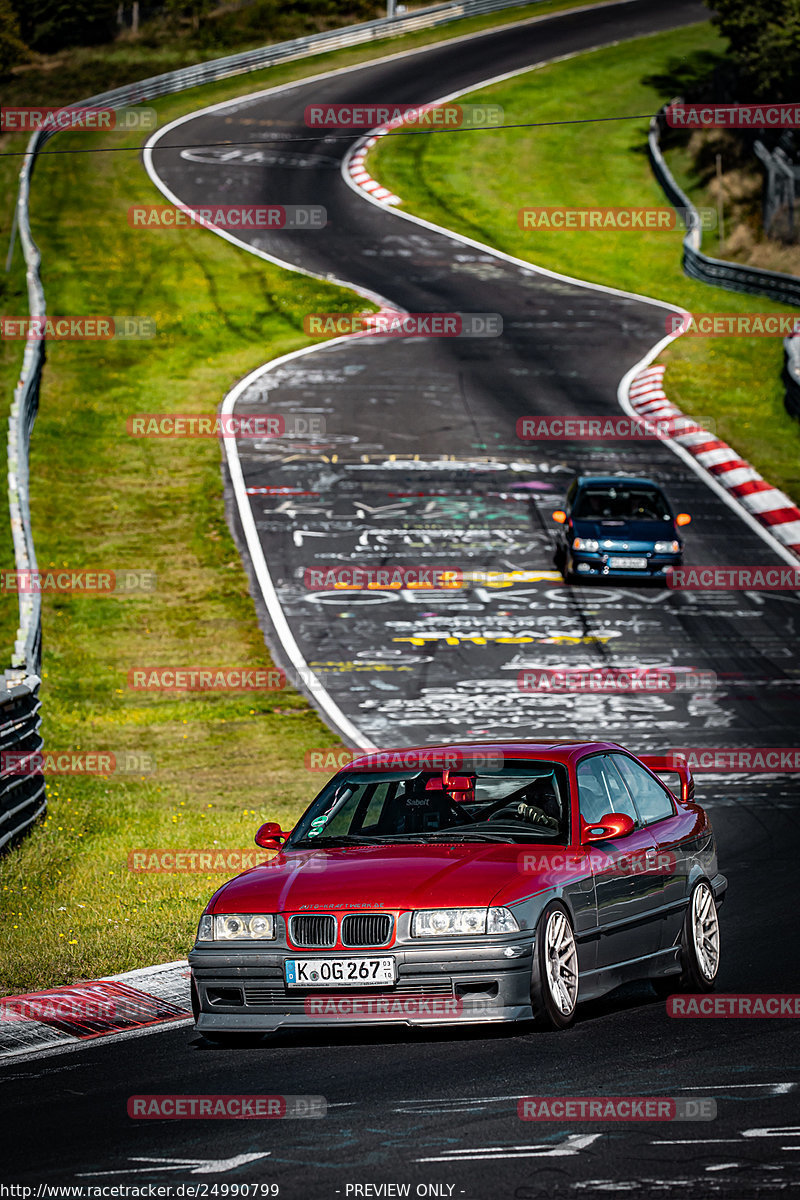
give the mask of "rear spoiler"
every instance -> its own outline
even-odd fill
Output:
[[[688,765],[685,761],[679,761],[678,756],[672,754],[664,756],[638,755],[640,761],[657,775],[679,775],[679,794],[671,782],[670,789],[684,803],[690,803],[694,801],[695,787],[694,780]]]

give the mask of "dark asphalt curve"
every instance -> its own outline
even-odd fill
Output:
[[[644,589],[565,589],[553,574],[550,515],[574,469],[654,474],[666,485],[677,506],[693,514],[689,554],[694,562],[774,562],[774,551],[667,447],[638,443],[521,443],[515,421],[526,414],[618,414],[618,380],[664,335],[665,307],[552,277],[405,221],[354,193],[337,169],[356,135],[332,138],[306,128],[303,111],[311,102],[426,102],[487,78],[575,51],[701,19],[705,10],[687,1],[670,7],[635,1],[522,24],[204,111],[167,128],[154,144],[153,175],[181,203],[323,204],[330,222],[325,230],[243,234],[250,247],[315,273],[345,280],[410,312],[498,312],[504,320],[502,338],[349,339],[269,367],[241,386],[234,406],[238,415],[268,412],[326,420],[323,439],[242,441],[228,451],[243,476],[230,508],[239,531],[243,507],[252,540],[244,559],[262,556],[276,590],[264,609],[262,581],[252,577],[263,626],[279,661],[321,682],[323,715],[351,744],[384,746],[474,736],[607,736],[643,751],[669,744],[751,744],[790,744],[793,726],[787,696],[796,661],[786,633],[797,628],[797,597],[745,597],[732,593],[654,594]],[[560,697],[519,692],[516,677],[523,668],[648,664],[714,672],[719,682],[713,691],[689,687],[668,695]],[[451,566],[469,572],[526,570],[525,582],[504,588],[474,586],[454,592],[310,592],[304,582],[308,567],[383,564]],[[506,122],[530,119],[531,114],[506,112]],[[300,657],[287,653],[289,636],[296,641]],[[265,488],[287,488],[290,494],[265,495]]]
[[[324,604],[303,594],[302,568],[320,563],[419,561],[478,570],[551,570],[547,515],[573,468],[646,470],[665,482],[678,506],[693,512],[691,558],[698,562],[773,562],[771,549],[664,446],[525,446],[514,440],[515,419],[529,413],[616,414],[616,383],[663,333],[664,308],[554,279],[412,225],[354,195],[337,170],[347,142],[309,142],[301,153],[280,141],[303,132],[302,108],[313,100],[423,101],[546,58],[704,18],[698,4],[629,3],[550,19],[424,51],[198,116],[169,131],[154,153],[156,171],[183,203],[324,203],[331,223],[320,235],[268,235],[259,248],[272,255],[367,288],[409,311],[496,311],[503,315],[505,336],[492,341],[350,341],[289,361],[244,388],[236,410],[317,413],[328,421],[326,445],[239,447],[246,487],[282,486],[318,494],[281,500],[252,494],[253,517],[290,631],[359,735],[383,744],[476,733],[614,736],[640,751],[677,745],[792,745],[798,621],[795,596],[656,594],[637,588],[568,590],[552,580],[447,599],[328,597]],[[232,1196],[234,1184],[275,1184],[287,1200],[392,1195],[581,1200],[611,1192],[739,1200],[796,1189],[798,1180],[797,1036],[789,1020],[673,1020],[645,984],[581,1009],[578,1023],[566,1034],[536,1035],[525,1029],[315,1031],[233,1050],[214,1048],[185,1027],[5,1064],[0,1080],[3,1173],[11,1183],[173,1186],[172,1196]],[[721,992],[791,992],[797,988],[796,858],[800,840],[792,778],[701,777],[699,792],[712,814],[730,890],[722,915]],[[659,662],[716,671],[716,691],[667,697],[529,698],[513,686],[520,665]],[[714,1097],[716,1120],[676,1124],[525,1123],[515,1115],[518,1097],[604,1095]],[[128,1096],[171,1093],[324,1095],[330,1107],[317,1121],[136,1121],[125,1115]],[[209,143],[267,138],[276,148],[218,150]],[[514,500],[510,482],[529,482],[535,505]],[[280,637],[261,615],[279,657]]]

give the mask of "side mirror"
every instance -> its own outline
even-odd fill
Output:
[[[588,843],[600,842],[607,839],[628,836],[634,829],[634,822],[627,814],[611,813],[604,816],[600,821],[590,824],[582,820],[582,843]]]
[[[263,848],[274,849],[280,849],[280,839],[287,840],[289,833],[281,830],[280,825],[274,822],[269,822],[262,825],[255,834],[255,843]]]
[[[567,515],[565,511],[561,510],[557,510],[552,513],[552,519],[556,522],[560,524],[566,523],[567,519]]]
[[[676,525],[680,527],[690,524],[692,519],[689,513],[679,513],[676,517]]]

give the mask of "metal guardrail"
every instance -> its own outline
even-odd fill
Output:
[[[200,85],[232,77],[296,59],[309,57],[421,30],[496,11],[535,4],[538,0],[461,0],[461,2],[440,4],[391,18],[382,18],[269,45],[201,63],[152,77],[75,102],[76,105],[102,105],[118,107],[179,92]]]
[[[36,750],[41,748],[40,723],[41,598],[39,593],[18,591],[19,626],[11,659],[11,667],[0,681],[0,755],[9,750]],[[26,342],[19,382],[15,389],[8,421],[8,486],[9,510],[16,569],[24,571],[37,569],[29,506],[29,457],[30,439],[38,408],[40,380],[45,359],[44,341]],[[46,809],[45,782],[42,775],[9,774],[0,758],[0,849],[23,831]],[[45,299],[39,272],[40,256],[31,235],[28,210],[29,187],[34,158],[30,146],[20,176],[20,185],[15,216],[25,260],[30,314],[45,314]]]
[[[6,689],[0,691],[0,815],[0,848],[22,832],[44,811],[46,805],[44,776],[40,773],[16,772],[14,766],[8,764],[5,758],[6,753],[13,750],[19,754],[34,754],[42,748],[39,690],[39,677],[27,676],[16,684],[6,676]]]
[[[119,108],[285,62],[435,27],[472,16],[528,5],[537,0],[464,0],[435,6],[397,17],[383,18],[251,50],[166,73],[74,102],[75,105]],[[29,451],[31,434],[38,409],[40,382],[45,360],[45,341],[27,342],[9,419],[8,438],[8,490],[16,570],[37,570],[29,503]],[[39,675],[41,663],[41,601],[39,593],[19,593],[19,624],[10,669],[0,681],[0,750],[38,749],[43,744],[39,735]],[[40,276],[41,257],[30,230],[29,199],[31,180],[38,153],[55,131],[38,131],[31,136],[21,171],[15,217],[25,262],[30,316],[45,316],[45,297]],[[0,847],[31,824],[46,806],[44,780],[41,775],[7,776],[0,771]]]
[[[26,342],[19,382],[15,389],[8,422],[8,488],[10,517],[16,568],[21,571],[34,571],[37,567],[30,515],[29,496],[29,458],[30,438],[38,409],[40,381],[45,359],[45,343],[41,340]],[[30,315],[45,315],[45,298],[40,276],[41,257],[31,235],[28,206],[30,182],[35,156],[32,138],[20,175],[16,220],[25,261]],[[38,677],[41,659],[41,596],[37,593],[19,591],[18,595],[20,618],[10,666],[18,679],[30,674]]]
[[[648,151],[653,170],[666,195],[675,208],[689,210],[691,214],[683,243],[683,268],[686,274],[702,282],[739,292],[766,296],[781,303],[800,306],[800,278],[785,274],[711,258],[701,252],[701,224],[696,209],[677,184],[667,166],[660,149],[660,136],[665,123],[663,107],[651,120],[648,138]]]
[[[696,210],[669,171],[660,149],[660,136],[665,123],[663,107],[651,120],[648,137],[648,151],[652,168],[667,197],[675,208],[686,212],[687,230],[683,242],[683,268],[686,274],[702,282],[739,292],[762,295],[782,303],[800,307],[800,278],[789,275],[710,258],[701,252],[701,224]],[[800,334],[784,339],[784,362],[782,377],[785,387],[785,407],[791,415],[800,418]]]

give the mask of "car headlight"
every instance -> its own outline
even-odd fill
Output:
[[[216,915],[204,915],[200,921],[197,934],[197,942],[245,941],[273,939],[275,935],[275,922],[273,914],[220,914]]]
[[[411,936],[420,937],[471,935],[490,933],[504,933],[518,931],[519,927],[512,913],[505,907],[477,908],[422,910],[413,913]]]
[[[572,547],[575,550],[591,552],[595,552],[599,551],[599,544],[598,540],[591,538],[583,538],[577,537],[573,540]]]
[[[678,553],[680,549],[680,543],[676,540],[670,541],[656,541],[654,547],[655,554]]]
[[[488,910],[487,933],[510,933],[519,931],[519,925],[513,913],[507,907],[493,907]]]

